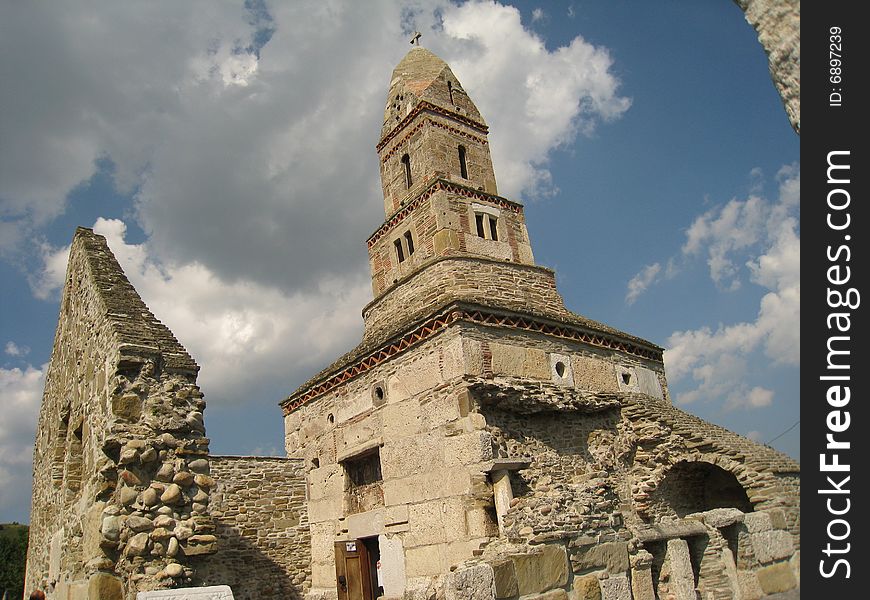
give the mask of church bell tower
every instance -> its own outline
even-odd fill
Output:
[[[449,256],[476,256],[528,265],[534,265],[521,205],[498,196],[488,139],[488,128],[478,109],[447,64],[427,49],[415,46],[393,70],[378,148],[386,221],[368,240],[374,294],[377,299],[387,290],[417,272],[431,259]]]

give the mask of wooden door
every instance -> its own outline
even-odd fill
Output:
[[[338,596],[338,600],[374,600],[370,572],[370,559],[364,544],[361,540],[335,542],[336,573]]]

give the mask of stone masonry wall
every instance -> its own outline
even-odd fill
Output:
[[[364,340],[385,339],[397,333],[405,326],[453,300],[462,300],[488,305],[494,301],[501,307],[534,314],[569,315],[556,289],[553,273],[548,269],[477,258],[453,257],[442,259],[436,259],[421,268],[413,278],[393,288],[364,310],[366,329]]]
[[[208,475],[208,439],[204,437],[202,395],[195,383],[198,366],[165,326],[156,320],[132,288],[102,237],[78,228],[72,245],[55,341],[47,375],[34,452],[34,487],[26,587],[44,589],[49,598],[62,600],[95,597],[117,600],[135,598],[136,591],[190,584],[194,576],[191,557],[211,553],[215,544],[207,511],[211,481]]]
[[[442,178],[416,192],[420,195],[384,224],[369,238],[368,245],[373,292],[376,298],[398,281],[405,278],[418,269],[434,256],[456,255],[464,253],[528,265],[534,264],[521,206],[504,199],[476,191],[466,185],[453,185]],[[479,237],[475,217],[476,213],[484,213],[496,219],[496,239],[491,239],[491,232],[485,231],[486,239]],[[402,262],[398,258],[396,245],[402,246]],[[406,235],[410,235],[413,243],[413,254],[407,240]]]
[[[259,600],[263,598],[279,598],[283,600],[300,600],[310,587],[310,538],[306,500],[306,485],[302,461],[295,458],[211,456],[211,473],[216,483],[210,507],[218,540],[218,554],[205,560],[198,570],[203,585],[230,585],[236,600]]]

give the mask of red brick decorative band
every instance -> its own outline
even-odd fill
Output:
[[[616,350],[651,360],[662,361],[661,352],[643,347],[599,333],[588,332],[565,325],[552,325],[524,316],[498,314],[478,309],[468,310],[457,307],[453,307],[424,323],[407,334],[343,368],[338,373],[311,387],[297,397],[290,397],[280,403],[285,416],[301,406],[391,358],[433,337],[454,323],[461,321],[483,325],[504,327],[537,332],[552,336],[579,342],[592,346]]]
[[[463,124],[477,130],[485,135],[488,133],[488,127],[484,124],[441,107],[430,103],[426,101],[421,101],[417,105],[399,124],[376,145],[376,150],[379,152],[411,121],[418,115],[423,112],[428,112],[443,116]]]
[[[367,247],[371,248],[377,241],[405,219],[411,212],[428,199],[437,191],[443,190],[463,196],[495,205],[518,214],[523,212],[522,205],[503,198],[441,179],[437,179],[419,195],[415,199],[408,203],[380,226],[367,240]]]

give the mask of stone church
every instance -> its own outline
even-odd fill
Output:
[[[423,47],[414,47],[392,72],[378,149],[386,219],[367,239],[374,299],[362,309],[366,329],[361,343],[280,402],[284,417],[286,458],[211,456],[203,422],[205,400],[195,381],[199,367],[169,330],[145,307],[101,237],[82,227],[75,232],[36,438],[31,532],[26,587],[45,589],[50,600],[131,600],[150,590],[229,585],[236,599],[383,600],[750,600],[799,586],[799,464],[784,455],[677,409],[671,402],[660,346],[567,311],[555,285],[555,272],[535,263],[521,204],[498,195],[484,118],[445,62]]]

